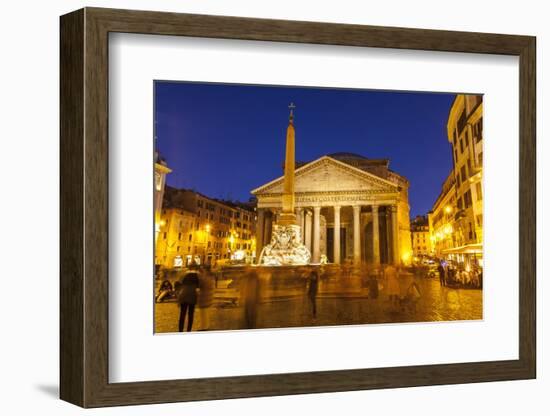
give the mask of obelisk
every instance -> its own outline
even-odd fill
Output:
[[[278,224],[283,225],[293,225],[297,224],[295,210],[294,180],[295,172],[295,131],[293,122],[294,116],[293,111],[295,106],[292,102],[289,106],[290,112],[286,136],[286,145],[284,171],[284,176],[282,200],[282,209],[279,217]]]
[[[287,128],[283,185],[281,197],[281,211],[276,222],[272,224],[272,233],[271,242],[265,246],[260,254],[258,263],[261,265],[274,266],[303,265],[309,264],[311,254],[308,249],[301,241],[301,228],[296,219],[295,208],[295,191],[294,187],[295,173],[295,141],[294,116],[293,111],[295,107],[292,102],[289,106],[290,110],[289,123]]]

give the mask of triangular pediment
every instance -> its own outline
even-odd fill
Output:
[[[295,193],[325,192],[360,191],[367,191],[370,193],[393,193],[398,192],[398,186],[391,182],[375,175],[334,159],[328,156],[324,156],[298,168],[295,172]],[[276,194],[280,194],[283,190],[283,183],[284,177],[282,176],[270,182],[253,190],[253,195]]]

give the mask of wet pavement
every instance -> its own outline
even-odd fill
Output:
[[[261,298],[255,308],[253,328],[302,327],[315,326],[384,323],[445,321],[466,320],[482,320],[482,289],[459,289],[440,286],[439,279],[414,277],[420,291],[420,298],[416,301],[406,301],[392,304],[385,293],[383,282],[377,299],[368,298],[368,291],[349,293],[319,292],[317,299],[317,315],[313,318],[311,302],[305,291],[301,294],[286,297],[270,298]],[[195,309],[195,317],[192,330],[226,330],[247,328],[246,310],[235,289],[221,287],[215,290],[213,304],[205,310],[209,318],[209,327],[205,328],[201,318],[200,308]],[[174,302],[155,303],[155,322],[156,332],[178,332],[179,305]]]

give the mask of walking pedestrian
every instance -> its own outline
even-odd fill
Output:
[[[378,268],[374,268],[369,275],[368,286],[368,295],[369,299],[377,299],[379,294],[378,272]]]
[[[384,270],[384,275],[386,282],[387,294],[391,304],[394,306],[397,306],[399,302],[400,290],[398,279],[398,272],[395,266],[388,264]]]
[[[416,313],[417,308],[417,304],[420,298],[421,298],[421,294],[420,289],[417,283],[413,280],[409,285],[407,290],[406,299],[406,303],[409,309],[409,312]]]
[[[314,270],[310,273],[308,281],[308,289],[307,293],[311,306],[313,319],[316,319],[317,315],[317,299],[319,279],[317,271]]]
[[[442,287],[446,286],[446,275],[445,277],[446,271],[442,261],[440,262],[438,266],[438,270],[440,282],[440,284]]]
[[[197,293],[199,285],[199,274],[195,271],[189,271],[178,282],[176,291],[177,295],[177,300],[180,306],[180,311],[178,329],[179,332],[183,332],[184,322],[187,314],[187,332],[191,332],[193,323],[195,306],[197,302]]]
[[[244,309],[245,327],[248,329],[252,329],[256,327],[257,309],[257,305],[259,297],[259,286],[258,277],[256,273],[252,271],[245,272],[241,280],[241,298],[244,303]]]
[[[211,272],[206,271],[199,276],[199,280],[198,305],[200,317],[200,323],[201,331],[208,330],[210,329],[210,308],[213,302],[214,294],[214,278]]]

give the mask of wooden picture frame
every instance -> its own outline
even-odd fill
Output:
[[[61,109],[60,230],[61,235],[60,252],[60,395],[62,399],[83,407],[93,407],[342,391],[536,378],[536,224],[535,59],[535,37],[321,23],[92,8],[85,8],[63,16],[60,20]],[[520,135],[519,150],[520,171],[519,192],[519,359],[515,360],[348,370],[124,383],[110,383],[108,377],[108,222],[108,34],[114,32],[268,41],[509,55],[518,56],[520,69],[519,92]]]

